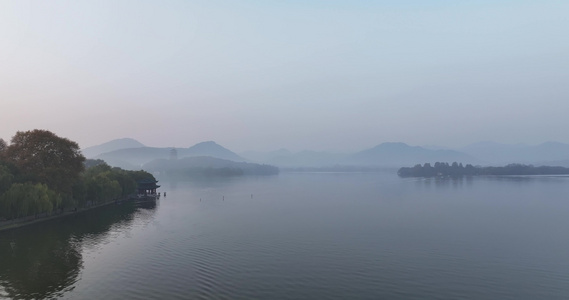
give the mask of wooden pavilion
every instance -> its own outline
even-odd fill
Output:
[[[161,186],[156,184],[158,181],[151,179],[143,179],[137,181],[138,186],[137,190],[138,195],[146,196],[151,195],[157,195],[157,194],[156,190]]]

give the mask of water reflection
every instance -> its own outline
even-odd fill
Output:
[[[117,227],[130,227],[134,220],[149,222],[152,218],[156,209],[156,203],[151,202],[140,205],[131,203],[106,207],[56,220],[0,233],[0,297],[24,299],[52,298],[61,297],[65,292],[73,289],[74,285],[78,280],[83,266],[82,247],[92,245],[106,239],[109,233]]]
[[[470,176],[463,176],[461,177],[443,177],[421,178],[417,179],[415,182],[416,187],[420,188],[421,187],[431,188],[433,187],[439,189],[449,189],[447,188],[459,189],[468,186],[468,187],[472,186],[474,178]]]
[[[425,187],[429,188],[433,187],[446,189],[451,188],[463,188],[472,186],[475,180],[482,182],[502,183],[517,184],[526,186],[531,183],[551,183],[566,182],[569,176],[534,175],[518,176],[492,176],[471,176],[449,177],[416,178],[414,181],[417,188]]]

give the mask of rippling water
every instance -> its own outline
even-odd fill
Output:
[[[168,194],[152,206],[119,205],[36,226],[0,233],[0,296],[10,298],[127,299],[188,299],[515,299],[569,299],[569,177],[485,177],[466,179],[401,179],[388,173],[286,173],[271,177],[252,177],[194,182],[161,179],[162,191]]]

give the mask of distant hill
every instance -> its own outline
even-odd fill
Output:
[[[554,165],[569,166],[569,145],[557,142],[549,142],[534,146],[530,146],[522,144],[510,145],[488,142],[476,143],[457,150],[446,149],[433,146],[427,147],[411,146],[404,143],[382,143],[372,148],[351,154],[343,154],[313,151],[303,151],[294,153],[285,149],[268,152],[250,151],[239,155],[212,141],[206,141],[194,145],[188,148],[176,148],[178,158],[205,156],[238,162],[253,162],[272,165],[287,169],[340,167],[344,169],[356,168],[395,167],[437,162],[457,162],[465,164],[482,165],[503,165],[514,163],[541,165]],[[84,149],[83,153],[89,158],[101,159],[113,166],[117,166],[127,170],[140,169],[145,164],[157,159],[169,159],[172,148],[147,147],[133,139],[119,139],[100,145]]]
[[[343,164],[350,165],[384,166],[386,167],[411,165],[418,164],[422,164],[428,162],[442,161],[447,162],[477,163],[480,161],[472,156],[458,151],[450,150],[431,150],[416,146],[410,146],[404,143],[383,143],[372,148],[348,156]]]
[[[93,158],[105,160],[109,165],[123,168],[128,170],[137,169],[141,169],[144,164],[157,159],[169,159],[172,148],[142,147],[136,147],[116,150],[100,154]],[[246,160],[233,152],[211,141],[199,143],[189,148],[176,148],[178,158],[201,156],[208,156],[216,158],[237,161],[244,161]]]
[[[287,157],[292,155],[293,153],[290,151],[286,149],[280,149],[278,150],[266,152],[258,151],[248,151],[241,153],[239,153],[240,156],[245,158],[250,161],[256,162],[260,162],[265,163],[275,158],[276,157]]]
[[[86,148],[82,150],[83,155],[87,158],[92,158],[103,153],[109,152],[121,149],[134,148],[145,147],[145,145],[141,143],[136,140],[129,138],[123,138],[121,139],[117,139],[98,145]]]
[[[254,163],[238,162],[206,156],[198,156],[196,157],[188,157],[180,159],[156,159],[144,165],[142,169],[152,172],[156,172],[165,173],[173,175],[200,176],[227,176],[250,175],[271,175],[278,174],[278,168],[268,165],[263,165]]]
[[[274,165],[280,167],[288,168],[311,167],[327,167],[337,165],[347,155],[320,151],[309,151],[307,150],[295,153],[285,149],[282,149],[270,152],[259,152],[251,151],[241,154],[252,161]]]
[[[293,153],[284,149],[267,153],[250,151],[243,154],[245,156],[256,162],[266,163],[280,167],[289,169],[308,168],[327,168],[332,167],[342,169],[349,169],[356,166],[355,170],[361,170],[361,167],[399,167],[411,164],[440,161],[471,163],[480,163],[478,159],[467,154],[458,151],[445,149],[426,149],[422,147],[414,146],[410,146],[404,143],[384,143],[375,147],[352,154],[342,154],[326,152],[308,151],[302,151],[297,153]]]
[[[569,160],[569,145],[557,142],[548,142],[533,146],[522,144],[510,145],[491,142],[479,142],[465,147],[460,150],[478,158],[488,164],[530,163],[533,164],[550,164],[556,161],[565,161]]]
[[[133,148],[121,149],[101,154],[95,157],[97,159],[101,159],[111,166],[118,167],[129,170],[140,170],[143,164],[155,159],[162,158],[169,158],[170,148],[141,147],[137,148]]]
[[[266,162],[281,167],[293,168],[298,167],[323,167],[336,165],[344,159],[345,155],[327,152],[311,151],[303,151],[286,156],[280,156],[274,157]]]
[[[235,161],[245,161],[246,159],[212,141],[206,141],[194,145],[194,146],[187,148],[177,148],[179,158],[187,157],[200,156],[209,156],[217,158]]]

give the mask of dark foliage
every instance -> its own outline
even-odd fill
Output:
[[[99,165],[105,164],[107,163],[103,160],[99,159],[86,159],[84,163],[85,167],[86,168],[90,168]]]
[[[85,159],[81,153],[78,144],[68,139],[59,137],[50,131],[37,129],[31,131],[19,132],[11,139],[11,143],[3,153],[4,160],[15,165],[21,173],[21,181],[36,183],[45,183],[51,189],[70,197],[72,196],[72,187],[79,175],[84,169],[83,163]]]
[[[0,219],[11,219],[32,216],[45,215],[123,198],[136,192],[137,181],[144,179],[156,180],[153,175],[144,171],[126,171],[119,168],[112,168],[101,160],[91,160],[85,161],[79,150],[77,143],[57,136],[47,130],[35,130],[24,132],[19,132],[12,138],[12,142],[9,146],[1,145],[0,154]]]

